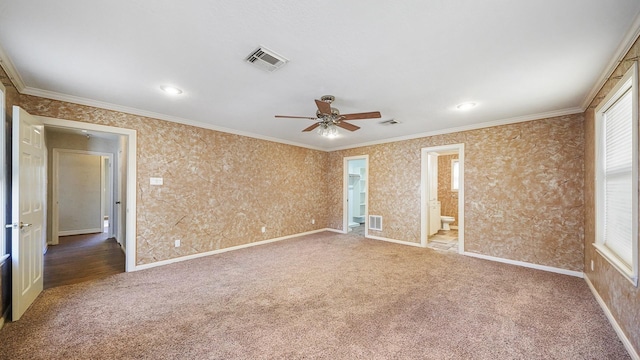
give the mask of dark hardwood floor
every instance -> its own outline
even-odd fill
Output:
[[[107,238],[107,233],[99,233],[95,234],[59,237],[59,245],[50,245],[44,257],[44,289],[100,278],[119,273],[124,272],[125,268],[125,256],[119,245],[114,238]]]

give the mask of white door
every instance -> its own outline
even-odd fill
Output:
[[[19,107],[14,106],[13,110],[12,201],[12,246],[11,250],[12,264],[12,321],[19,319],[43,289],[43,249],[45,230],[46,169],[43,127],[41,122]]]

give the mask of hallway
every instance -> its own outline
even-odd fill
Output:
[[[59,245],[50,245],[44,257],[44,289],[86,281],[105,277],[125,271],[125,256],[119,244],[112,238],[108,238],[106,233],[96,233],[94,234],[67,236],[59,238]]]

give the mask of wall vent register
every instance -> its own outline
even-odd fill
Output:
[[[369,229],[371,230],[382,231],[382,216],[376,215],[370,215],[369,218]]]

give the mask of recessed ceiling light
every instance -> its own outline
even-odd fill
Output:
[[[458,104],[456,108],[459,110],[469,110],[477,106],[477,103],[473,102],[468,102],[466,103]]]
[[[178,95],[183,93],[184,92],[180,89],[172,86],[162,85],[164,86],[160,86],[160,89],[169,94],[174,95]]]

